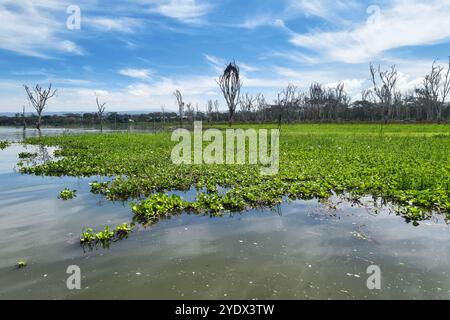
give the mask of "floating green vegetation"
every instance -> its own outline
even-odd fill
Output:
[[[10,145],[10,142],[8,141],[4,141],[0,140],[0,150],[2,150],[6,148]]]
[[[26,152],[22,152],[18,154],[19,159],[32,159],[37,157],[39,155],[36,153]]]
[[[27,262],[23,260],[19,260],[18,262],[17,260],[16,267],[19,269],[23,268],[27,266]]]
[[[147,199],[138,204],[132,203],[131,206],[133,212],[136,216],[143,217],[150,220],[156,218],[160,218],[176,212],[180,212],[188,207],[188,203],[184,202],[180,196],[174,195],[169,196],[166,194],[156,194],[151,196]]]
[[[76,190],[70,190],[66,188],[65,189],[61,191],[58,198],[63,200],[67,200],[72,199],[75,197],[76,197]]]
[[[104,195],[110,200],[147,199],[132,205],[132,210],[136,216],[154,220],[182,211],[189,211],[219,214],[224,211],[240,211],[250,208],[275,206],[287,197],[291,199],[327,199],[333,194],[345,194],[354,199],[369,195],[380,198],[398,205],[397,213],[413,224],[429,218],[432,212],[450,214],[450,125],[405,125],[393,124],[385,126],[366,124],[362,125],[324,124],[307,124],[303,125],[283,125],[280,140],[280,169],[278,174],[273,176],[262,176],[257,165],[173,165],[170,156],[172,148],[177,143],[170,140],[170,133],[147,134],[137,133],[89,134],[26,139],[26,143],[59,146],[61,158],[31,167],[21,166],[22,173],[59,176],[109,176],[111,181],[90,183],[92,192]],[[192,202],[187,202],[175,196],[167,196],[167,192],[174,190],[184,191],[197,188],[197,198]],[[260,128],[271,128],[269,124]]]
[[[132,230],[132,225],[124,223],[115,228],[114,230],[111,230],[109,226],[105,226],[102,231],[96,232],[91,228],[87,228],[83,229],[80,239],[80,245],[85,246],[93,247],[99,245],[99,244],[104,247],[109,247],[110,242],[120,240],[126,238]]]

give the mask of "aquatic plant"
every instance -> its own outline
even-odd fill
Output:
[[[82,229],[82,233],[80,239],[80,243],[83,244],[92,243],[96,241],[96,235],[94,232],[93,228],[89,228]]]
[[[73,198],[76,197],[76,190],[70,190],[66,188],[65,189],[61,191],[58,198],[64,200],[68,200]]]
[[[8,141],[4,141],[0,140],[0,150],[2,150],[6,148],[10,145],[10,142]]]
[[[36,157],[39,155],[36,153],[26,152],[22,152],[18,154],[19,159],[31,159]]]
[[[135,215],[140,216],[151,219],[156,218],[177,212],[179,212],[188,207],[187,203],[179,196],[174,194],[170,196],[162,193],[158,193],[151,196],[146,200],[139,203],[131,203],[132,210]]]
[[[107,242],[114,238],[114,231],[111,231],[109,226],[105,226],[103,231],[101,231],[95,234],[95,237],[98,241],[103,242]]]
[[[132,227],[130,224],[124,223],[123,224],[116,227],[114,231],[115,235],[118,239],[122,239],[128,236],[128,234],[132,231]]]
[[[363,124],[353,125],[308,124],[304,125],[285,125],[280,140],[280,170],[276,176],[261,176],[258,165],[173,165],[170,159],[170,153],[175,143],[171,141],[169,133],[147,134],[138,133],[88,134],[72,136],[58,136],[26,139],[26,143],[59,146],[61,158],[31,167],[20,167],[21,172],[42,175],[92,176],[96,175],[112,177],[108,182],[91,182],[91,191],[104,195],[110,200],[147,199],[141,202],[133,203],[132,210],[135,215],[156,220],[184,210],[214,214],[226,211],[238,211],[254,207],[269,207],[278,204],[286,197],[293,199],[326,199],[333,194],[345,194],[354,199],[369,195],[397,204],[396,212],[408,221],[415,222],[428,219],[432,212],[450,215],[450,140],[450,125],[386,125],[380,135],[380,125]],[[194,187],[198,190],[197,198],[193,203],[163,195],[170,190],[188,190]],[[260,125],[261,128],[272,128],[274,125]]]
[[[110,242],[120,240],[127,237],[132,230],[132,224],[122,223],[124,224],[118,225],[113,231],[107,224],[102,231],[95,232],[93,228],[88,227],[83,229],[80,238],[80,244],[83,246],[95,246],[100,244],[104,247],[108,247]]]
[[[89,184],[91,188],[91,192],[94,193],[105,193],[107,189],[108,185],[108,182],[100,182],[94,181],[90,183]]]

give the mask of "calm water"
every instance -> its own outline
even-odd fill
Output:
[[[112,243],[110,248],[84,252],[77,242],[81,229],[86,226],[101,228],[106,224],[113,225],[132,220],[128,203],[106,201],[102,196],[90,194],[88,183],[96,178],[57,178],[22,175],[14,171],[18,153],[24,150],[23,146],[14,144],[0,153],[0,298],[53,299],[99,298],[178,299],[312,299],[320,298],[351,299],[405,298],[450,299],[450,278],[449,271],[450,229],[439,217],[416,227],[405,223],[403,219],[384,211],[377,215],[371,214],[368,210],[342,203],[335,212],[314,200],[285,203],[277,211],[257,210],[216,218],[183,214],[161,222],[148,229],[140,228],[123,241]],[[82,275],[82,290],[69,291],[66,287],[66,268],[70,265],[79,265]],[[368,265],[378,265],[381,270],[381,290],[369,290],[366,285]],[[21,140],[22,130],[0,128],[0,139]],[[65,187],[78,190],[76,198],[68,201],[57,200],[58,193]],[[28,266],[22,269],[15,269],[17,260],[27,260]],[[62,129],[48,131],[43,134],[63,133]]]

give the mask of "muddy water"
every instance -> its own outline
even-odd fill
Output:
[[[215,218],[183,214],[145,229],[140,227],[125,240],[111,244],[110,249],[84,250],[78,245],[80,230],[88,225],[98,229],[107,224],[112,226],[132,220],[128,203],[106,201],[102,196],[90,194],[88,183],[96,178],[58,178],[23,175],[16,172],[17,154],[25,149],[17,143],[0,152],[0,298],[54,299],[101,298],[174,299],[315,299],[319,298],[350,299],[410,298],[450,299],[449,255],[450,251],[450,229],[439,217],[415,227],[384,209],[376,215],[364,208],[342,202],[335,211],[315,200],[285,203],[276,210],[257,210]],[[66,270],[69,265],[78,265],[81,270],[81,290],[68,290],[66,286]],[[380,266],[381,274],[381,290],[369,290],[366,283],[369,276],[366,271],[370,265]],[[21,130],[4,129],[0,130],[0,139],[20,140]],[[66,201],[58,200],[58,192],[66,188],[77,189],[77,198]],[[28,266],[22,269],[15,269],[17,260],[27,260]]]

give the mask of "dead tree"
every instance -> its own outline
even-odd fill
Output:
[[[387,123],[392,111],[392,105],[395,94],[395,89],[398,77],[396,66],[391,66],[390,70],[381,71],[381,66],[379,65],[377,71],[370,63],[370,69],[373,86],[373,90],[378,98],[383,108],[384,123]],[[380,82],[376,80],[379,78]]]
[[[21,116],[23,124],[23,130],[26,130],[27,126],[26,123],[26,116],[25,109],[25,105],[23,105],[22,115]]]
[[[214,109],[216,117],[216,121],[219,122],[220,118],[219,120],[219,104],[218,100],[215,100],[214,103]]]
[[[423,82],[423,86],[422,90],[419,90],[424,101],[425,101],[427,108],[427,112],[428,118],[433,118],[440,123],[442,116],[442,109],[444,105],[450,90],[450,57],[449,60],[449,65],[448,69],[444,72],[444,67],[437,65],[436,61],[433,62],[432,67],[430,73],[425,76]]]
[[[56,93],[56,89],[52,91],[52,84],[49,84],[48,89],[43,89],[38,83],[32,90],[26,85],[24,85],[28,98],[31,104],[35,109],[38,115],[38,119],[36,125],[36,129],[40,130],[42,114],[46,106],[49,99],[53,97]]]
[[[183,98],[181,92],[178,90],[177,90],[173,93],[176,98],[179,110],[180,124],[181,127],[183,127],[184,106]]]
[[[266,116],[265,114],[268,108],[268,105],[263,94],[259,93],[256,97],[256,108],[257,116],[259,123],[261,123],[265,120]]]
[[[291,84],[289,84],[282,92],[278,94],[277,105],[278,103],[279,110],[279,114],[278,118],[279,126],[281,126],[281,122],[283,117],[283,113],[285,115],[288,122],[290,122],[290,115],[291,111],[295,111],[292,109],[294,109],[297,103],[297,87]]]
[[[442,111],[443,107],[445,104],[446,99],[450,92],[450,57],[449,57],[447,70],[446,70],[443,84],[441,88],[441,99],[438,112],[438,121],[440,122],[442,118]]]
[[[98,97],[96,97],[97,111],[97,118],[98,116],[100,123],[100,128],[102,133],[103,131],[103,117],[106,107],[105,108],[106,102],[102,103],[100,103]]]
[[[162,131],[164,131],[165,123],[165,106],[163,105],[161,106],[162,116]]]
[[[199,106],[197,102],[195,108],[194,120],[198,120],[199,114]]]
[[[217,82],[223,94],[225,99],[228,106],[229,116],[228,122],[230,127],[233,122],[237,104],[239,103],[240,90],[242,85],[240,78],[240,72],[238,66],[233,62],[227,65],[224,71],[223,75],[220,76]]]
[[[193,122],[194,114],[194,110],[192,106],[192,103],[187,103],[186,106],[186,110],[185,112],[189,122],[191,123]]]
[[[213,106],[213,102],[212,100],[208,100],[207,103],[206,110],[206,114],[208,123],[210,123],[212,122]]]
[[[250,117],[254,108],[254,105],[256,101],[256,98],[252,95],[248,93],[245,93],[240,99],[240,107],[244,122],[245,121],[251,120]]]
[[[365,89],[361,91],[361,101],[369,101],[369,102],[373,101],[373,94],[372,90],[368,89]]]

